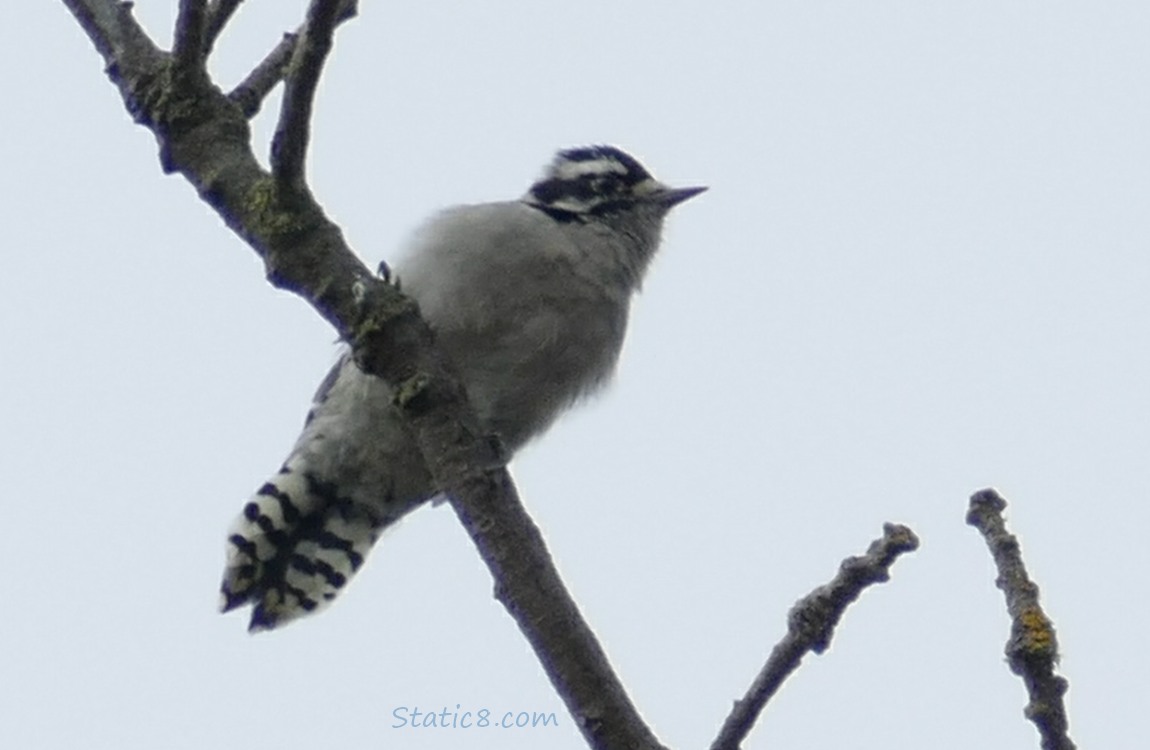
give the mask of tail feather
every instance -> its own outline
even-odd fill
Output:
[[[271,629],[310,612],[317,611],[334,599],[361,565],[383,526],[381,519],[361,505],[335,495],[334,488],[289,465],[262,487],[245,507],[228,538],[228,555],[221,591],[221,610],[226,612],[249,603],[254,605],[249,629],[253,631]]]

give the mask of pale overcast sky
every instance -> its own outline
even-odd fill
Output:
[[[1001,656],[1009,624],[983,539],[963,522],[969,493],[993,484],[1011,501],[1008,517],[1060,634],[1073,736],[1081,748],[1143,748],[1150,518],[1150,218],[1150,5],[1143,2],[533,2],[482,2],[365,2],[361,17],[343,28],[320,91],[310,171],[318,198],[368,263],[389,257],[420,219],[443,205],[518,197],[557,148],[608,141],[631,151],[666,183],[711,185],[711,191],[677,210],[635,312],[615,387],[521,454],[511,467],[562,572],[644,715],[669,747],[704,748],[784,630],[786,610],[895,520],[915,528],[923,545],[849,610],[829,653],[809,659],[771,705],[746,748],[1038,748],[1037,732],[1021,716],[1026,693]],[[161,175],[151,134],[132,124],[90,43],[59,1],[26,3],[1,26],[5,100],[0,109],[5,272],[0,275],[0,464],[5,482],[0,541],[0,746],[7,748],[583,748],[583,741],[512,621],[491,597],[491,580],[448,507],[423,509],[388,535],[340,601],[320,616],[253,638],[242,614],[215,613],[225,530],[248,496],[281,462],[334,355],[333,333],[306,304],[265,284],[261,264],[179,177]],[[303,1],[247,0],[213,60],[223,85],[233,85],[302,15]],[[556,712],[558,727],[521,730],[394,729],[397,709],[440,710]],[[136,0],[137,17],[167,40],[176,0]]]

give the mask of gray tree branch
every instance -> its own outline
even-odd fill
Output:
[[[237,104],[248,119],[252,118],[260,111],[263,101],[279,82],[283,79],[293,55],[298,39],[298,32],[284,34],[283,38],[253,70],[228,94],[228,98]]]
[[[889,569],[900,555],[918,549],[919,541],[911,529],[904,525],[884,524],[884,535],[872,543],[865,554],[844,560],[837,575],[831,582],[816,589],[795,604],[788,615],[788,633],[775,647],[744,697],[736,701],[710,750],[737,750],[750,732],[767,703],[788,676],[798,668],[806,651],[821,654],[829,647],[834,630],[847,607],[857,599],[866,587],[889,580]]]
[[[983,533],[998,571],[996,585],[1003,591],[1013,626],[1005,650],[1010,669],[1022,678],[1030,698],[1024,714],[1037,726],[1043,750],[1074,750],[1075,745],[1068,736],[1068,720],[1063,697],[1068,688],[1068,681],[1054,673],[1059,657],[1054,626],[1040,606],[1038,586],[1030,580],[1023,561],[1018,539],[1007,531],[1003,515],[1007,502],[996,490],[988,488],[977,492],[970,499],[967,522]]]
[[[306,24],[302,24],[295,32],[286,33],[280,41],[228,96],[239,105],[249,119],[255,116],[259,111],[265,98],[285,77],[298,45],[299,40],[306,30]],[[335,27],[357,15],[357,0],[342,0],[336,10]]]
[[[291,61],[291,73],[285,80],[285,89],[279,117],[271,148],[272,173],[281,186],[304,187],[306,154],[310,139],[310,130],[315,93],[324,64],[332,47],[335,27],[338,21],[338,12],[344,0],[311,0],[302,35],[298,35]]]
[[[212,0],[208,6],[204,37],[204,54],[209,55],[223,29],[244,0]]]
[[[177,66],[186,69],[202,67],[205,56],[206,26],[207,18],[206,0],[180,0],[179,5],[174,36],[173,55]]]

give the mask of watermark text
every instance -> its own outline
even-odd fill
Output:
[[[445,707],[438,711],[430,711],[419,707],[399,706],[392,710],[393,721],[391,728],[396,729],[408,728],[413,729],[471,729],[475,728],[520,729],[527,729],[559,726],[555,712],[506,711],[502,712],[485,708],[470,710],[462,708],[461,704],[456,704],[454,709]]]

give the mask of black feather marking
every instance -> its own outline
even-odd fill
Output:
[[[546,214],[559,223],[586,223],[586,217],[582,214],[576,212],[558,208],[553,206],[543,205],[532,203],[528,203],[527,205]]]
[[[320,575],[326,580],[328,584],[336,588],[341,588],[347,583],[347,577],[333,568],[330,564],[322,560],[313,558],[309,559],[299,554],[294,554],[289,564],[292,568],[309,575]]]
[[[248,628],[249,632],[252,632],[265,629],[273,629],[276,623],[276,619],[268,616],[262,603],[257,603],[253,609]]]
[[[653,179],[649,172],[635,159],[619,149],[609,146],[593,146],[560,151],[547,175],[530,187],[528,204],[540,209],[561,223],[584,219],[582,215],[604,215],[630,209],[639,201],[633,190],[639,184]],[[564,174],[563,163],[587,163],[602,162],[605,168],[601,171],[593,171],[573,176]]]
[[[290,541],[288,530],[277,528],[271,518],[265,515],[260,515],[255,521],[256,524],[263,533],[266,540],[275,547],[280,548],[287,546]]]
[[[347,556],[353,570],[357,570],[362,564],[364,560],[363,556],[354,550],[354,546],[352,542],[343,538],[332,532],[324,530],[315,536],[315,542],[326,549],[341,551]]]
[[[224,597],[224,603],[220,610],[223,612],[228,612],[247,603],[251,597],[251,592],[233,592],[223,588],[221,592]]]
[[[301,514],[299,510],[293,502],[289,494],[270,482],[265,484],[257,491],[257,495],[273,498],[279,503],[284,520],[286,524],[293,525],[298,522]],[[245,515],[248,513],[245,507]]]
[[[257,510],[253,519],[245,507],[245,516],[256,523],[276,549],[269,560],[258,560],[256,544],[240,534],[233,535],[231,542],[253,561],[254,565],[245,567],[238,573],[233,569],[233,583],[251,573],[251,581],[244,581],[241,594],[239,590],[224,590],[224,606],[231,609],[249,601],[254,602],[249,628],[253,630],[272,629],[285,619],[294,619],[299,610],[312,611],[322,602],[333,599],[350,577],[325,560],[310,558],[295,551],[301,543],[312,542],[326,550],[340,552],[345,555],[353,573],[363,565],[365,556],[356,550],[355,544],[326,527],[337,519],[369,527],[372,543],[383,520],[371,509],[339,495],[336,483],[323,481],[310,472],[302,472],[309,495],[308,503],[319,506],[316,512],[302,514],[287,494],[270,482],[257,493],[262,496],[288,499],[288,505],[282,505],[285,520],[292,519],[287,529],[276,530],[268,517]],[[286,582],[289,568],[307,575],[321,576],[330,586],[309,595]],[[286,466],[281,473],[294,473]]]
[[[256,555],[256,547],[255,543],[239,534],[234,534],[229,537],[229,542],[238,548],[244,554],[254,558]]]
[[[288,593],[296,598],[300,607],[309,612],[315,609],[319,604],[307,595],[300,589],[284,582],[280,586],[281,591]]]
[[[651,178],[651,174],[633,157],[616,147],[607,145],[600,145],[562,150],[557,157],[562,160],[574,162],[583,162],[601,160],[614,160],[623,166],[630,184],[635,184]]]
[[[275,588],[266,590],[261,600],[254,605],[249,625],[249,631],[255,631],[265,629],[274,629],[280,622],[280,615],[271,613],[268,600],[270,594],[275,591],[280,594],[280,606],[273,609],[280,609],[288,593],[297,599],[298,606],[307,612],[317,609],[318,603],[307,596],[300,590],[285,583],[280,583]]]

